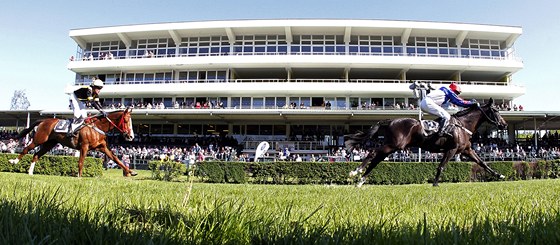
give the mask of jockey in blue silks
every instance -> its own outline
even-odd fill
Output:
[[[446,110],[442,108],[443,104],[450,102],[455,105],[462,107],[468,107],[479,106],[479,103],[464,100],[458,96],[461,92],[461,88],[457,84],[453,83],[449,85],[449,89],[448,87],[442,87],[427,94],[421,102],[420,106],[422,111],[433,115],[442,118],[439,126],[438,135],[442,137],[449,123],[451,116]]]

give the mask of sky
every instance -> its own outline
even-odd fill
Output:
[[[515,104],[521,104],[527,111],[560,111],[555,101],[560,91],[558,68],[560,64],[560,49],[553,43],[560,40],[560,0],[472,0],[468,1],[448,0],[437,1],[401,0],[382,1],[374,0],[226,0],[154,0],[140,1],[125,0],[69,1],[56,0],[42,1],[22,1],[3,1],[0,20],[0,110],[9,110],[15,90],[24,90],[30,104],[29,109],[68,109],[68,98],[64,91],[65,86],[73,83],[75,74],[67,69],[70,55],[76,55],[77,45],[69,36],[69,31],[73,29],[138,24],[214,20],[273,19],[309,19],[314,18],[347,19],[406,20],[519,26],[523,28],[523,34],[516,40],[515,49],[518,57],[523,60],[524,68],[513,75],[513,83],[526,87],[526,94],[516,99]]]

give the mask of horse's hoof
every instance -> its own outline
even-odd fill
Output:
[[[434,183],[433,186],[434,187],[439,187],[439,184],[438,183]]]
[[[505,176],[500,174],[499,177],[499,179],[505,179]]]
[[[124,176],[127,177],[137,176],[137,173],[133,171],[129,171],[131,172],[125,174]]]
[[[9,159],[9,162],[12,164],[16,164],[20,161],[17,159]]]
[[[357,175],[357,171],[351,171],[349,174],[350,177],[352,177],[356,175]]]
[[[366,181],[365,177],[362,177],[358,183],[357,183],[356,187],[358,188],[362,187],[362,186]]]

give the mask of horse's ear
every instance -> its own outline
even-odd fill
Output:
[[[493,98],[490,98],[488,102],[488,103],[490,106],[494,105],[494,102]]]
[[[132,111],[132,107],[128,106],[127,106],[125,110],[125,113],[130,113]]]

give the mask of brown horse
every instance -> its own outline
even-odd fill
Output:
[[[28,128],[24,129],[18,134],[17,138],[21,139],[31,132],[34,132],[31,142],[26,146],[16,159],[11,159],[10,162],[16,164],[21,160],[23,156],[36,147],[40,145],[40,149],[34,154],[29,170],[29,174],[33,176],[33,170],[38,160],[58,143],[63,145],[80,151],[79,162],[78,176],[82,177],[82,172],[84,160],[89,150],[96,150],[102,152],[120,166],[123,171],[123,176],[134,176],[137,174],[123,164],[112,152],[108,147],[106,139],[107,139],[106,132],[116,129],[123,134],[125,140],[130,141],[134,140],[134,133],[132,128],[131,109],[109,112],[106,118],[101,115],[88,118],[86,125],[80,129],[77,136],[73,137],[67,137],[66,132],[58,133],[54,131],[56,125],[61,119],[54,118],[42,119],[35,122]]]
[[[494,102],[491,97],[489,101],[486,105],[478,107],[473,107],[459,112],[452,116],[451,122],[452,128],[450,136],[446,136],[440,137],[436,134],[425,136],[423,132],[423,128],[419,120],[411,118],[402,118],[389,121],[384,139],[384,144],[378,148],[370,152],[363,160],[361,165],[357,167],[354,171],[350,172],[350,177],[362,172],[367,165],[367,167],[358,185],[359,188],[364,182],[374,167],[392,153],[398,150],[402,150],[409,147],[420,147],[425,150],[435,153],[444,153],[443,157],[438,167],[434,181],[432,186],[438,186],[438,182],[442,171],[449,160],[456,154],[461,154],[468,157],[474,161],[488,172],[497,177],[504,178],[504,177],[489,167],[476,153],[471,147],[470,141],[472,133],[476,131],[481,124],[486,121],[495,125],[500,129],[505,129],[508,125],[494,106]],[[352,150],[360,145],[364,146],[366,142],[374,137],[381,125],[379,123],[370,128],[367,132],[359,132],[355,134],[345,136],[346,140],[345,143],[347,150]]]

